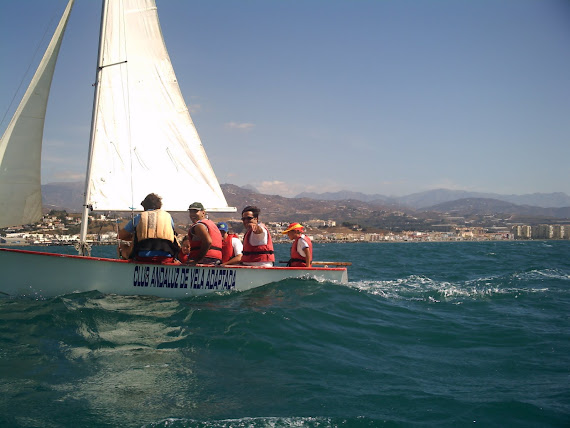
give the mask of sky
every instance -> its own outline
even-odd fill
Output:
[[[219,182],[253,186],[262,193],[291,197],[303,192],[333,192],[343,190],[398,196],[439,188],[506,194],[564,192],[570,195],[570,1],[564,0],[416,0],[157,0],[163,35],[187,105]],[[83,181],[86,167],[101,4],[93,0],[77,0],[66,32],[52,87],[44,133],[42,182]],[[66,5],[64,0],[1,0],[0,7],[0,129],[3,133]]]

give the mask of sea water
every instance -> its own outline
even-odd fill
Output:
[[[315,244],[315,260],[350,261],[348,285],[308,280],[286,280],[253,290],[178,300],[150,297],[128,297],[89,292],[41,300],[1,297],[0,307],[0,426],[29,427],[274,427],[477,426],[570,427],[570,241]],[[115,255],[114,247],[95,247],[94,256]],[[288,245],[277,245],[278,260],[287,259]]]

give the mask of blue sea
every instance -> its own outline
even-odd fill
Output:
[[[315,260],[350,261],[348,285],[308,280],[287,280],[242,293],[236,292],[182,300],[147,297],[127,297],[90,292],[42,300],[0,297],[0,427],[457,427],[477,425],[487,427],[570,427],[570,241],[514,241],[498,242],[315,244]],[[115,247],[94,247],[94,256],[115,256]],[[277,247],[279,260],[287,259],[288,245],[282,244]]]

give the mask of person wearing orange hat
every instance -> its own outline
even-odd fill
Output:
[[[291,257],[286,266],[295,267],[311,267],[313,254],[312,243],[309,237],[304,234],[304,227],[298,223],[291,223],[282,234],[286,234],[289,238],[294,241],[291,248]]]

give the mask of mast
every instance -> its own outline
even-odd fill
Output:
[[[93,145],[96,128],[97,115],[97,111],[99,103],[100,89],[99,83],[102,71],[103,59],[103,47],[102,45],[104,40],[103,33],[106,23],[107,16],[106,12],[107,8],[107,0],[103,0],[102,4],[101,21],[99,39],[99,44],[97,60],[96,74],[94,86],[94,94],[89,144],[87,168],[85,181],[83,209],[79,243],[76,245],[79,255],[90,256],[90,246],[86,240],[88,228],[89,214],[91,208],[88,202],[90,199],[90,188],[89,184],[92,161]]]

